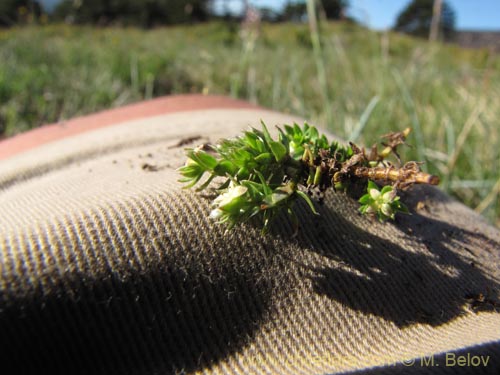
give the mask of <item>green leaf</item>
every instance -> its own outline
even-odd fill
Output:
[[[308,205],[313,213],[317,215],[318,215],[318,213],[315,208],[309,196],[303,192],[299,190],[296,191],[296,192],[300,198],[301,197],[304,201],[305,200]]]
[[[193,178],[197,176],[199,174],[204,172],[203,169],[201,169],[199,165],[193,164],[179,168],[178,170],[183,176]]]
[[[287,193],[279,191],[277,191],[265,197],[264,196],[263,202],[267,204],[268,206],[273,207],[282,202],[290,197]]]
[[[188,154],[190,158],[196,162],[206,170],[213,170],[217,164],[217,160],[212,156],[203,151],[193,151]]]
[[[264,164],[269,163],[272,159],[272,155],[269,153],[263,153],[259,155],[254,159],[260,164]]]
[[[269,146],[277,162],[280,162],[287,153],[287,149],[286,148],[282,143],[274,141],[269,141]]]
[[[219,208],[224,211],[232,214],[236,214],[240,212],[243,208],[247,202],[247,197],[245,196],[246,195],[235,198],[230,202]]]
[[[219,186],[218,186],[217,190],[220,191],[222,191],[228,188],[231,182],[231,179],[229,178],[227,179],[226,180],[226,181]]]
[[[236,175],[240,180],[243,179],[247,179],[250,174],[250,173],[246,167],[241,167],[236,174]]]
[[[248,180],[243,180],[239,183],[243,186],[247,187],[248,189],[248,193],[252,200],[253,201],[261,201],[263,196],[265,195],[262,188],[262,185],[256,182],[255,182]]]
[[[245,150],[241,149],[234,151],[234,159],[235,164],[240,164],[248,161],[252,159],[254,159],[253,158],[252,154]]]
[[[256,134],[252,132],[248,131],[246,131],[245,134],[245,140],[248,145],[253,149],[258,149],[257,142],[258,138]]]
[[[369,206],[368,205],[364,205],[360,207],[359,210],[362,214],[366,214],[366,212]]]
[[[261,183],[263,193],[265,194],[263,195],[267,195],[271,194],[272,190],[266,181],[264,177],[260,172],[256,170],[255,173],[258,177]]]
[[[354,155],[354,151],[353,151],[352,147],[348,146],[347,148],[346,146],[345,155],[346,159],[347,159],[353,156]]]
[[[203,175],[204,174],[201,174],[196,177],[192,179],[180,179],[179,182],[183,182],[181,183],[192,181],[192,182],[187,185],[183,187],[185,189],[193,187],[199,181]]]
[[[389,185],[387,185],[383,187],[381,191],[382,196],[385,193],[389,192],[393,190],[393,187]]]
[[[294,128],[292,126],[288,125],[284,125],[284,128],[288,139],[293,140],[294,136]]]
[[[262,120],[261,123],[263,130],[264,137],[265,139],[268,143],[273,142],[273,140],[264,122]]]
[[[234,176],[234,175],[238,169],[234,164],[227,160],[222,160],[218,162],[218,163],[214,168],[213,172],[217,175],[220,176],[224,176],[229,175]]]
[[[216,176],[215,175],[211,175],[205,182],[196,189],[197,192],[199,192],[203,190],[208,187],[208,186]]]
[[[399,201],[397,203],[396,210],[402,213],[408,214],[410,213],[408,207]]]
[[[319,134],[316,128],[315,127],[311,127],[309,133],[309,137],[312,142],[316,141],[319,137]]]
[[[321,181],[322,173],[321,167],[319,166],[317,166],[316,169],[313,182],[315,186],[316,185],[319,185]]]
[[[372,189],[377,189],[375,190],[379,191],[379,189],[378,185],[374,182],[370,180],[368,180],[367,190],[368,192]]]
[[[368,204],[372,203],[373,200],[369,194],[365,194],[360,198],[358,202],[362,204]]]
[[[283,131],[281,128],[277,127],[278,131],[279,131],[278,140],[278,141],[284,145],[286,149],[286,153],[289,153],[289,146],[290,142],[287,136]]]

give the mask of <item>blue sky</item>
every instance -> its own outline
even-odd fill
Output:
[[[458,29],[496,30],[500,30],[500,0],[447,0],[456,13],[456,25]],[[370,27],[376,29],[383,29],[392,27],[399,12],[409,4],[412,0],[350,0],[351,8],[350,6],[349,14]],[[250,4],[261,7],[281,8],[286,2],[286,0],[249,0]],[[241,7],[242,0],[229,0],[231,6],[237,8]],[[216,0],[217,3],[222,1]]]
[[[456,12],[456,24],[458,29],[495,30],[500,30],[500,0],[447,0]],[[377,29],[382,29],[389,28],[393,25],[398,14],[411,0],[350,0],[351,7],[349,13],[363,23],[372,28]],[[287,0],[249,0],[250,4],[261,7],[268,7],[280,9]],[[230,6],[236,9],[242,7],[243,0],[229,0]],[[42,4],[51,5],[61,0],[41,0]],[[222,0],[214,0],[219,4]]]
[[[456,13],[456,25],[458,29],[500,30],[500,0],[447,0]],[[389,28],[393,25],[398,14],[411,1],[407,0],[350,0],[351,6],[350,13],[358,19],[372,28],[379,29]]]

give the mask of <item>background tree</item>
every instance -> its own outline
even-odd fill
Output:
[[[299,22],[304,20],[307,15],[307,10],[306,5],[304,1],[298,2],[294,2],[288,1],[281,13],[280,19],[284,21],[288,21]]]
[[[349,0],[322,0],[318,2],[320,10],[323,14],[324,18],[336,20],[343,18],[345,11],[349,5]],[[287,21],[299,21],[304,20],[307,15],[307,9],[305,1],[288,1],[282,11],[281,19]]]
[[[53,15],[54,19],[70,21],[74,23],[83,24],[87,23],[103,25],[117,24],[122,25],[134,25],[144,27],[151,27],[166,24],[173,24],[191,22],[202,22],[208,20],[210,13],[210,0],[82,0],[78,1],[70,0],[63,0],[56,8]]]
[[[280,14],[271,8],[267,7],[261,7],[257,8],[260,13],[261,17],[261,20],[265,22],[276,22],[280,20]]]
[[[325,14],[327,19],[332,19],[336,20],[344,18],[345,11],[349,6],[348,0],[321,0],[320,2]]]
[[[42,7],[38,1],[30,0],[0,0],[0,26],[12,26],[19,23],[24,23],[30,21],[35,21],[39,18],[42,13]]]
[[[430,31],[433,13],[434,0],[413,0],[399,15],[394,26],[394,30],[413,35],[427,38]],[[442,38],[447,39],[451,39],[455,31],[455,12],[451,6],[446,1],[442,1],[441,16],[439,22],[439,32]]]

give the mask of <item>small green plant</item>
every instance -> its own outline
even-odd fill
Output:
[[[361,213],[377,216],[379,220],[394,219],[397,212],[409,212],[396,193],[400,189],[405,189],[416,183],[437,184],[440,179],[421,171],[417,162],[410,162],[402,165],[396,148],[405,142],[410,130],[387,134],[383,150],[379,153],[375,144],[368,153],[351,142],[348,146],[330,141],[314,127],[307,124],[279,127],[277,140],[271,136],[266,126],[262,122],[262,130],[252,128],[236,138],[222,140],[216,145],[203,145],[186,151],[188,159],[185,165],[179,169],[182,176],[181,181],[191,188],[201,181],[204,175],[209,176],[196,190],[201,191],[216,183],[210,217],[230,227],[255,218],[261,222],[265,231],[280,211],[287,212],[297,226],[297,218],[293,211],[293,205],[297,199],[304,199],[313,213],[318,214],[310,197],[317,190],[321,202],[325,190],[331,188],[337,191],[344,191],[354,196],[362,189],[366,193],[359,198]],[[392,153],[398,161],[398,167],[386,160]],[[380,191],[378,184],[384,185]]]
[[[395,212],[401,212],[408,213],[408,210],[406,206],[400,202],[400,198],[396,194],[396,189],[392,186],[387,185],[380,190],[378,186],[373,181],[369,180],[368,182],[367,193],[360,198],[359,201],[362,205],[359,210],[364,214],[375,214],[382,221],[395,218]]]

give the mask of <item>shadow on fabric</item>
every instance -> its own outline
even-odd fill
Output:
[[[3,360],[2,374],[139,374],[180,373],[208,367],[242,347],[249,339],[265,314],[270,291],[269,285],[260,285],[257,279],[262,278],[261,272],[249,266],[235,255],[227,254],[223,262],[203,262],[194,251],[190,254],[179,249],[179,256],[163,265],[152,265],[148,270],[128,272],[127,276],[114,274],[99,280],[89,280],[86,275],[74,275],[68,283],[73,283],[71,296],[60,287],[29,299],[16,301],[0,315],[0,350]],[[165,237],[164,246],[166,251],[170,240]]]
[[[402,327],[420,323],[438,326],[457,318],[473,308],[475,312],[499,309],[500,276],[498,271],[485,270],[485,258],[476,259],[469,246],[474,247],[476,252],[497,252],[500,245],[481,234],[465,230],[435,219],[424,217],[414,212],[411,216],[400,217],[394,225],[413,242],[399,243],[372,234],[349,221],[325,205],[320,208],[320,216],[310,216],[308,220],[304,220],[296,240],[303,247],[335,262],[339,266],[303,267],[307,269],[315,291],[365,314],[373,314]],[[482,296],[487,302],[475,304],[474,299]],[[336,222],[335,227],[342,231],[332,231],[329,222]],[[370,225],[370,219],[366,217],[366,225]],[[412,249],[416,244],[418,248]]]
[[[0,305],[5,310],[0,313],[0,352],[8,364],[3,367],[4,373],[27,374],[31,373],[72,374],[145,374],[187,372],[208,368],[240,350],[252,340],[261,327],[274,318],[279,311],[275,303],[295,303],[292,289],[308,288],[307,293],[318,293],[364,314],[373,314],[402,327],[420,323],[436,326],[451,321],[464,313],[468,294],[489,292],[495,299],[500,285],[480,259],[473,261],[469,252],[463,249],[472,240],[485,245],[489,240],[478,234],[462,230],[444,222],[415,215],[392,224],[401,232],[411,232],[405,244],[383,238],[367,231],[325,205],[320,208],[321,216],[312,216],[304,203],[298,206],[303,224],[296,239],[291,236],[291,223],[283,222],[280,231],[263,238],[256,228],[243,227],[236,235],[225,236],[222,229],[206,224],[201,230],[197,218],[185,225],[177,224],[169,234],[163,231],[141,251],[145,254],[160,254],[156,262],[153,257],[141,268],[131,265],[139,238],[153,238],[153,224],[143,224],[145,229],[129,236],[122,249],[111,248],[112,253],[121,254],[120,264],[103,277],[92,278],[85,274],[72,274],[62,279],[64,284],[38,290],[37,294]],[[312,255],[321,259],[320,266],[311,267],[305,260]],[[167,211],[158,213],[161,222],[168,223],[171,218]],[[104,249],[90,249],[104,258]],[[199,209],[204,213],[209,208],[205,205]]]

